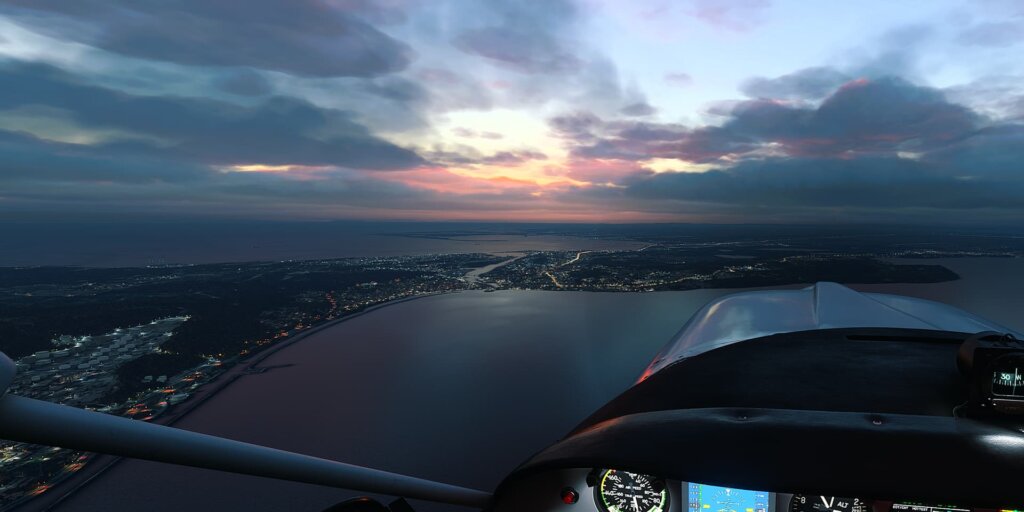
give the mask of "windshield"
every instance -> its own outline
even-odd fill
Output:
[[[0,0],[0,349],[17,367],[4,397],[20,396],[491,491],[511,469],[635,383],[638,375],[726,344],[780,332],[853,325],[1024,332],[1024,14],[1019,1],[589,0],[161,0]],[[0,439],[0,510],[320,510],[358,493],[150,463]]]

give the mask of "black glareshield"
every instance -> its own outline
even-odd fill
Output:
[[[967,380],[970,390],[969,401],[958,411],[966,415],[1024,415],[1024,341],[1017,339],[1009,334],[994,332],[982,332],[966,340],[959,349],[957,360],[958,367]]]

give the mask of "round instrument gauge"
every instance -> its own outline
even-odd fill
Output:
[[[668,508],[669,495],[664,480],[645,475],[610,469],[601,473],[598,485],[595,488],[595,499],[599,508],[604,512],[665,512]]]
[[[869,508],[864,500],[859,498],[848,498],[829,496],[818,496],[795,494],[790,503],[789,512],[870,512]]]

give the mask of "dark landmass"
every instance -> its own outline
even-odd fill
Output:
[[[542,254],[527,256],[484,275],[483,280],[496,288],[522,288],[556,290],[619,291],[658,291],[706,288],[743,288],[773,286],[830,281],[851,284],[905,283],[927,283],[948,281],[958,279],[957,274],[940,265],[887,263],[867,256],[815,255],[795,255],[780,258],[742,255],[710,255],[703,257],[693,254],[680,258],[677,250],[656,249],[639,252],[589,252]]]
[[[468,270],[507,259],[491,255],[465,254],[427,257],[228,264],[105,269],[57,267],[33,268],[0,268],[0,338],[4,352],[14,358],[52,347],[51,341],[62,335],[96,335],[167,316],[186,315],[191,318],[164,347],[171,351],[207,355],[234,353],[245,347],[246,342],[320,320],[340,308],[348,311],[413,293],[463,289],[462,277]]]

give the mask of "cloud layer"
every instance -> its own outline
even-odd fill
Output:
[[[45,11],[59,16],[36,21],[42,30],[51,31],[54,23],[60,23],[75,30],[61,30],[57,34],[116,53],[136,57],[187,64],[214,66],[247,66],[313,76],[371,76],[399,71],[409,64],[412,52],[408,46],[388,36],[352,15],[349,9],[338,9],[318,0],[222,2],[209,2],[201,0],[178,0],[132,4],[107,0],[86,0],[74,2],[55,0],[7,0],[8,4],[24,8],[23,14],[31,20],[30,11]]]
[[[256,1],[225,3],[185,0],[127,5],[103,0],[75,2],[4,0],[0,4],[0,187],[0,217],[69,216],[98,210],[113,214],[259,217],[529,220],[778,222],[843,221],[1014,223],[1024,220],[1024,72],[997,58],[957,82],[932,71],[937,48],[954,55],[1013,55],[1024,14],[1009,7],[998,19],[978,17],[931,23],[905,22],[889,26],[823,65],[746,73],[724,88],[713,66],[699,66],[685,34],[673,32],[663,54],[649,56],[629,48],[666,39],[665,27],[686,27],[711,46],[776,30],[780,6],[767,1],[661,3],[652,0],[625,7],[597,0],[559,0],[541,5],[505,0],[472,3],[345,0]],[[718,91],[712,100],[680,115],[678,105],[710,90]],[[626,31],[639,22],[651,30]]]

